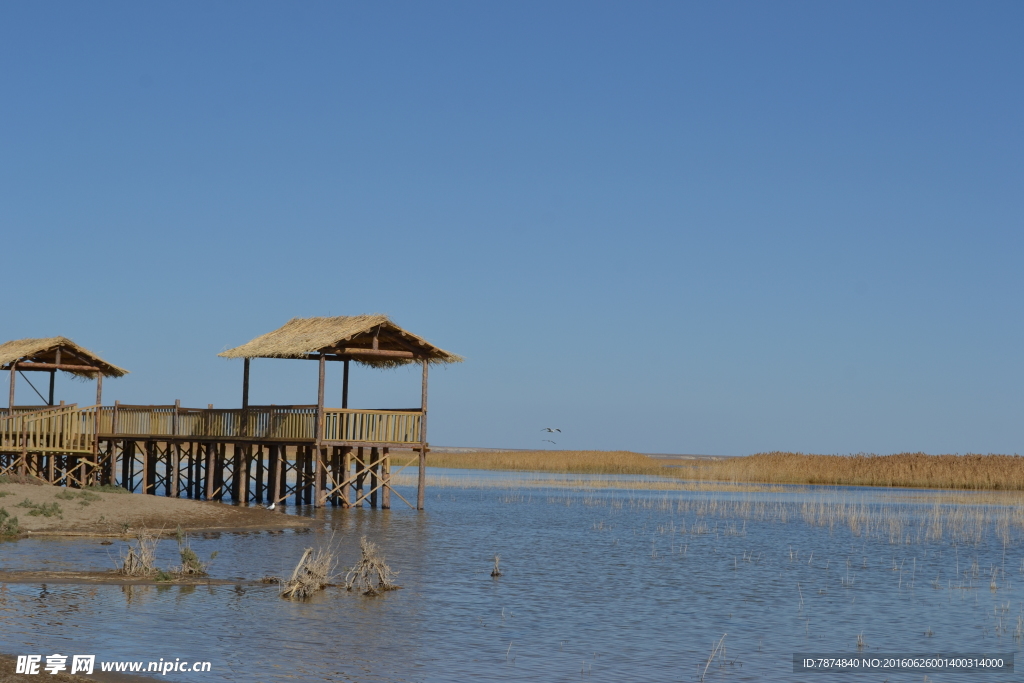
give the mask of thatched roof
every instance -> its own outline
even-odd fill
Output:
[[[0,366],[8,366],[13,362],[56,363],[56,350],[61,349],[61,365],[95,366],[105,377],[120,377],[128,373],[128,371],[105,361],[95,354],[62,336],[46,338],[29,338],[11,341],[0,345]],[[89,378],[96,377],[94,372],[66,371],[74,375]]]
[[[256,338],[244,345],[222,352],[218,356],[230,358],[312,358],[324,354],[340,358],[348,358],[372,367],[387,368],[426,360],[431,364],[461,363],[463,358],[439,348],[394,324],[386,315],[294,318],[278,329]],[[380,353],[376,356],[373,349]]]

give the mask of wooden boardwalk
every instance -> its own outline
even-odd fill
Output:
[[[251,406],[241,409],[186,408],[177,403],[165,405],[62,406],[15,410],[15,414],[0,416],[0,474],[30,474],[55,485],[78,487],[95,484],[117,485],[134,492],[220,501],[325,505],[391,507],[392,494],[412,507],[422,507],[422,475],[416,505],[395,492],[391,485],[393,473],[415,464],[422,473],[427,445],[423,439],[424,410],[366,410],[319,408],[315,405]],[[393,468],[391,449],[413,449],[412,459]]]

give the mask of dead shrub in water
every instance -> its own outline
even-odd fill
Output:
[[[178,543],[179,553],[181,560],[181,565],[173,569],[173,573],[182,576],[207,576],[209,565],[212,560],[216,558],[218,552],[211,553],[210,562],[205,562],[201,561],[196,553],[191,549],[187,535],[179,525],[176,531],[175,537]]]
[[[146,529],[142,529],[137,532],[136,540],[128,549],[127,553],[122,554],[121,565],[117,568],[118,573],[128,576],[150,576],[156,572],[155,561],[155,551],[160,539]]]
[[[307,547],[295,568],[289,580],[283,582],[280,594],[283,598],[296,599],[306,599],[314,593],[324,589],[329,583],[337,563],[333,549],[328,545],[315,549]]]
[[[372,596],[399,588],[393,581],[397,573],[386,564],[384,556],[380,552],[376,544],[362,537],[360,541],[361,556],[359,562],[346,573],[346,587],[350,592],[354,588],[360,591],[363,595]]]

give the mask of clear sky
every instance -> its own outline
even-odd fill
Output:
[[[66,335],[133,373],[105,386],[108,402],[240,405],[241,364],[215,355],[299,316],[381,313],[468,361],[431,374],[431,442],[441,445],[541,448],[541,427],[559,427],[558,447],[736,455],[775,449],[815,452],[1024,452],[1022,265],[1024,248],[1024,5],[1018,3],[863,2],[587,2],[163,2],[0,2],[0,272],[4,285],[0,338]],[[259,360],[253,362],[253,403],[316,402],[315,363]],[[417,371],[355,372],[352,407],[412,407],[418,404]],[[89,402],[90,386],[61,380],[59,397]],[[333,373],[328,404],[340,404],[340,377]]]

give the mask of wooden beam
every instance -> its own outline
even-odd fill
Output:
[[[409,351],[374,349],[353,348],[349,347],[340,350],[341,353],[356,356],[373,356],[403,358],[414,358],[416,355]]]
[[[75,365],[48,363],[19,363],[17,366],[18,371],[51,371],[58,370],[74,372],[98,372],[102,369],[94,366],[82,365]]]

